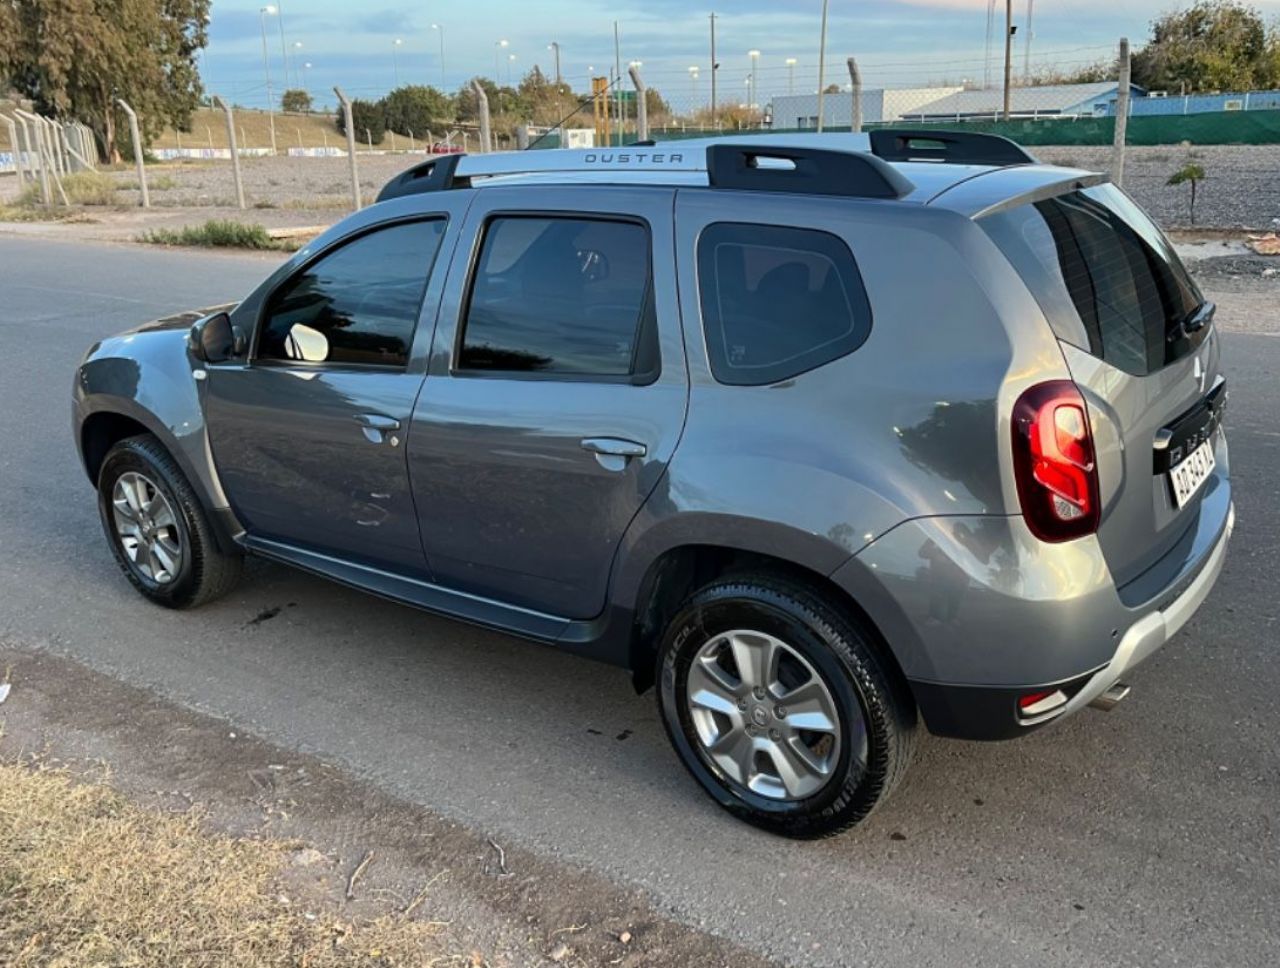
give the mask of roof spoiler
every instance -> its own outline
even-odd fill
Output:
[[[894,162],[922,161],[939,163],[1005,166],[1035,163],[1036,159],[1012,140],[998,135],[975,132],[940,131],[913,129],[882,128],[868,131],[872,151],[878,158]]]

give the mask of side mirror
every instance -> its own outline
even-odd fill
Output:
[[[219,312],[196,323],[192,328],[189,340],[192,351],[198,358],[207,363],[219,363],[244,355],[246,340],[242,330],[232,325],[229,315],[225,312]]]

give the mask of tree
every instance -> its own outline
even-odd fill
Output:
[[[0,80],[34,101],[38,113],[82,121],[95,131],[103,157],[112,162],[120,160],[117,131],[123,122],[116,100],[124,98],[139,114],[144,141],[150,141],[168,126],[190,131],[191,115],[203,96],[195,58],[205,44],[210,0],[0,0]]]
[[[1190,224],[1195,226],[1195,206],[1198,181],[1205,179],[1206,175],[1204,168],[1196,163],[1190,162],[1170,176],[1166,184],[1170,186],[1176,186],[1186,183],[1190,183],[1190,195],[1189,206]]]
[[[1186,10],[1165,15],[1153,23],[1151,41],[1133,56],[1133,81],[1150,90],[1244,90],[1273,87],[1280,82],[1280,36],[1273,27],[1269,31],[1259,12],[1234,0],[1199,0]]]
[[[383,99],[385,127],[402,135],[424,138],[428,131],[441,129],[451,124],[454,113],[454,105],[448,96],[431,86],[409,85],[394,89]]]
[[[381,144],[384,139],[386,130],[384,103],[380,100],[375,102],[359,99],[351,101],[354,134],[357,141],[367,141],[373,144]],[[345,116],[340,106],[336,115],[336,124],[338,131],[345,134]]]
[[[313,106],[313,101],[311,95],[303,89],[288,89],[283,93],[281,101],[283,111],[293,113],[300,113],[309,114]]]

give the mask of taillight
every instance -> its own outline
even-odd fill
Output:
[[[1030,388],[1020,396],[1013,410],[1013,432],[1014,468],[1023,516],[1034,535],[1047,542],[1059,542],[1094,533],[1098,528],[1100,513],[1095,453],[1085,402],[1077,386],[1072,381],[1050,381]]]

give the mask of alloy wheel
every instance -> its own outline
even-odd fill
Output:
[[[183,546],[176,515],[169,501],[152,480],[139,472],[129,471],[119,475],[112,489],[112,506],[113,522],[126,558],[141,576],[160,585],[169,584],[177,578],[183,564]]]

